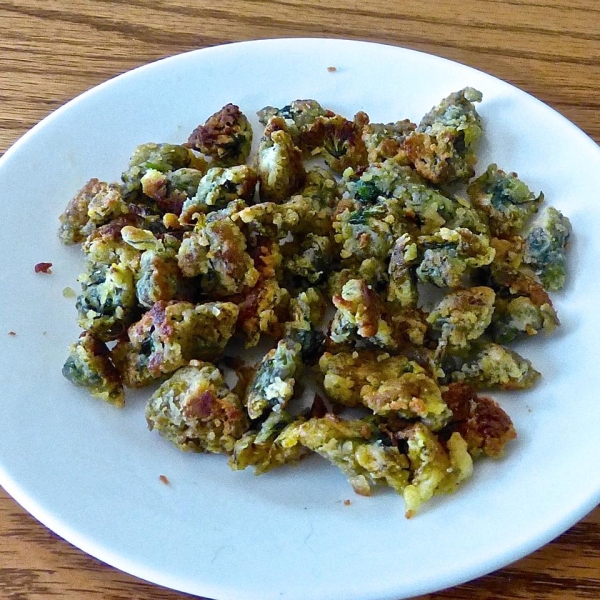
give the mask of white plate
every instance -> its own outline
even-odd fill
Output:
[[[509,85],[473,69],[432,56],[398,48],[348,41],[286,39],[226,45],[170,58],[120,76],[70,102],[24,136],[0,161],[1,219],[0,270],[4,292],[0,297],[2,400],[0,415],[0,484],[36,518],[70,542],[111,565],[157,584],[222,600],[395,600],[457,584],[504,566],[551,540],[585,515],[600,501],[598,368],[600,221],[597,179],[600,168],[600,150],[587,136],[547,106]],[[94,400],[61,378],[67,346],[78,336],[73,301],[62,297],[65,286],[75,287],[82,262],[78,249],[61,247],[56,236],[57,218],[67,201],[88,178],[117,179],[135,145],[149,141],[182,142],[196,125],[229,101],[250,115],[265,104],[282,105],[295,98],[312,98],[349,116],[363,109],[376,121],[416,120],[448,93],[469,85],[485,94],[480,110],[487,132],[478,169],[493,159],[506,170],[513,170],[570,218],[576,233],[570,256],[571,275],[566,289],[554,297],[563,325],[552,338],[532,340],[519,348],[545,374],[542,383],[530,392],[498,396],[520,434],[502,461],[478,460],[474,476],[455,496],[435,498],[417,517],[407,522],[401,497],[385,491],[367,499],[354,495],[341,473],[318,458],[256,478],[251,472],[230,472],[223,456],[183,454],[146,428],[143,413],[145,392],[132,395],[124,412]],[[53,275],[34,274],[33,266],[40,261],[54,262]],[[163,473],[172,482],[168,487],[158,480]]]

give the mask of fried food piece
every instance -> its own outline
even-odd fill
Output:
[[[298,426],[306,420],[303,416],[293,418],[283,409],[278,412],[271,412],[257,430],[251,430],[246,433],[235,443],[232,455],[229,460],[229,466],[234,470],[242,470],[250,466],[254,467],[256,476],[262,474],[282,465],[296,462],[308,455],[310,451],[299,443],[298,436]]]
[[[478,396],[474,388],[464,383],[451,383],[443,393],[444,400],[452,411],[453,415],[451,423],[447,427],[447,432],[458,432],[467,443],[469,453],[475,457],[481,454],[492,457],[498,457],[503,453],[507,443],[516,438],[517,434],[510,418],[497,402],[488,397]]]
[[[275,349],[271,350],[264,356],[248,386],[246,402],[248,414],[252,420],[261,417],[266,410],[277,412],[285,408],[294,393],[295,382],[302,369],[302,347],[299,343],[286,339],[279,341]]]
[[[121,176],[124,195],[128,197],[142,191],[142,179],[146,174],[150,170],[166,173],[184,168],[191,168],[204,173],[207,167],[206,162],[201,158],[196,156],[191,149],[181,145],[167,144],[146,143],[139,146],[135,149],[131,157],[129,167]]]
[[[397,347],[398,343],[394,338],[393,331],[388,321],[386,309],[379,295],[364,280],[352,279],[343,286],[341,294],[333,296],[332,301],[337,310],[330,327],[330,336],[333,342],[340,344],[359,338],[363,338],[379,346],[392,349]]]
[[[566,248],[572,233],[572,227],[569,220],[559,211],[553,207],[548,207],[534,220],[525,239],[524,258],[524,263],[530,266],[539,277],[544,287],[551,292],[562,289],[566,280]]]
[[[478,235],[465,228],[460,228],[453,230],[446,228],[441,228],[436,234],[418,237],[418,245],[422,252],[422,258],[416,270],[417,278],[422,282],[428,282],[438,287],[444,287],[457,288],[462,286],[464,276],[474,268],[490,264],[494,258],[495,250],[489,244],[488,238],[483,235]]]
[[[508,343],[520,337],[534,335],[541,331],[551,333],[559,324],[559,320],[550,298],[533,272],[529,271],[522,267],[515,268],[511,265],[520,265],[522,258],[518,241],[513,239],[513,244],[518,247],[516,258],[503,252],[502,246],[511,242],[492,239],[493,246],[503,253],[503,261],[495,261],[491,264],[490,283],[496,290],[496,305],[490,332],[495,342],[503,344]]]
[[[333,209],[337,201],[337,183],[331,175],[321,168],[314,168],[307,172],[304,186],[300,189],[298,193],[285,202],[279,204],[275,202],[264,202],[245,208],[234,218],[242,221],[254,239],[263,237],[280,240],[292,235],[305,234],[313,234],[327,237],[331,231],[331,220]]]
[[[328,116],[318,116],[306,130],[302,137],[303,142],[313,155],[318,154],[322,155],[327,165],[336,173],[340,174],[347,168],[356,169],[367,166],[367,151],[362,135],[363,126],[368,122],[368,117],[363,113],[358,113],[351,122],[340,115]]]
[[[408,158],[402,145],[408,134],[416,129],[416,125],[409,120],[405,119],[394,123],[383,124],[375,123],[369,123],[364,126],[362,132],[362,138],[365,143],[368,155],[368,163],[372,165],[389,159],[393,159],[400,164],[409,164]]]
[[[150,231],[130,226],[126,226],[121,229],[121,236],[124,242],[141,253],[139,264],[136,274],[136,293],[139,304],[150,309],[157,301],[186,300],[193,295],[193,286],[188,285],[177,264],[177,250],[180,245],[180,240],[169,234],[159,237]]]
[[[263,125],[267,125],[270,119],[275,116],[284,119],[287,128],[295,144],[302,148],[303,144],[303,137],[309,127],[310,127],[317,117],[326,116],[333,116],[334,113],[323,108],[316,100],[295,100],[280,109],[268,105],[256,113],[260,121]]]
[[[280,117],[275,116],[270,118],[265,128],[258,152],[257,169],[259,184],[259,193],[261,200],[280,203],[287,199],[298,191],[304,182],[306,174],[302,159],[302,152],[295,144],[288,130],[284,120]]]
[[[146,407],[146,417],[149,429],[156,430],[165,438],[184,451],[222,453],[231,453],[236,442],[248,428],[247,418],[239,399],[225,384],[222,373],[213,364],[194,360],[176,372],[160,386],[150,399]]]
[[[82,290],[77,299],[76,305],[78,312],[78,324],[82,329],[89,330],[102,341],[114,340],[121,335],[135,318],[137,313],[137,304],[134,271],[129,267],[118,263],[114,263],[110,265],[91,263],[88,266],[88,271],[79,277]]]
[[[302,240],[295,250],[288,254],[284,263],[284,268],[287,274],[291,275],[295,280],[299,279],[304,280],[310,285],[322,282],[326,277],[329,271],[329,268],[334,259],[334,244],[329,236],[321,236],[309,233]]]
[[[143,225],[143,220],[133,215],[128,214],[114,219],[108,223],[93,230],[82,245],[82,250],[86,256],[89,264],[109,266],[113,264],[118,264],[128,267],[135,272],[139,269],[142,251],[125,240],[122,233],[128,227],[138,227]]]
[[[318,328],[323,319],[326,308],[326,300],[316,288],[312,287],[301,293],[290,301],[290,320],[285,323],[284,334],[285,338],[291,341],[299,343],[301,347],[302,361],[311,362],[321,354],[325,336]]]
[[[533,386],[540,376],[539,372],[534,369],[530,361],[522,357],[517,353],[497,344],[490,343],[484,346],[472,356],[468,357],[460,369],[451,373],[450,377],[453,382],[465,382],[478,390],[486,389],[511,390],[527,389]]]
[[[185,202],[196,195],[199,184],[205,173],[201,170],[190,168],[182,168],[173,171],[163,172],[153,169],[148,169],[141,179],[141,185],[143,194],[155,201],[161,212],[170,213],[180,215]]]
[[[474,173],[474,166],[477,160],[473,148],[482,135],[482,127],[481,120],[473,103],[481,101],[483,94],[472,88],[466,88],[450,95],[424,116],[416,130],[408,135],[403,144],[403,148],[414,167],[424,178],[436,184],[445,184],[455,181],[468,181]]]
[[[387,207],[379,203],[372,206],[363,207],[359,205],[347,204],[341,201],[333,225],[335,242],[341,246],[340,257],[350,266],[356,269],[364,260],[373,259],[378,261],[385,274],[385,263],[391,252],[393,241],[405,232],[405,228],[395,219],[390,219]]]
[[[417,307],[418,297],[417,281],[414,267],[418,264],[418,249],[416,243],[410,235],[406,233],[398,237],[392,249],[388,270],[389,282],[387,292],[387,301],[401,308]]]
[[[523,182],[519,180],[516,173],[506,173],[498,168],[496,164],[491,164],[484,173],[470,184],[467,189],[467,193],[475,207],[476,207],[488,216],[490,230],[493,235],[499,237],[509,237],[520,232],[528,220],[538,209],[543,200],[543,193],[536,197]]]
[[[69,202],[60,217],[59,238],[61,242],[68,245],[83,242],[87,236],[97,228],[114,218],[129,212],[128,206],[123,199],[120,186],[106,183],[94,178],[89,180],[86,184]]]
[[[184,224],[188,224],[198,219],[199,215],[216,210],[226,208],[230,202],[240,199],[250,203],[254,197],[257,181],[257,173],[252,167],[245,165],[239,165],[227,168],[215,167],[209,169],[199,182],[195,194],[187,198],[182,207],[180,221]]]
[[[212,158],[213,164],[217,166],[231,166],[244,164],[250,153],[253,135],[251,126],[247,118],[236,105],[230,103],[207,119],[204,125],[199,125],[189,137],[188,143],[191,147]]]
[[[193,359],[206,360],[214,360],[219,357],[235,330],[235,326],[238,315],[238,306],[229,302],[213,302],[197,305],[187,302],[157,302],[140,320],[129,327],[126,339],[119,340],[113,351],[113,359],[122,376],[124,383],[129,387],[138,388],[169,375]]]
[[[319,362],[319,368],[324,378],[323,383],[325,391],[332,400],[351,407],[364,405],[378,415],[401,417],[405,419],[421,418],[430,428],[437,430],[447,424],[451,417],[451,413],[442,399],[441,390],[432,377],[417,363],[403,356],[394,356],[371,350],[359,350],[352,352],[342,352],[335,355],[325,351]]]
[[[409,463],[407,457],[399,452],[397,447],[384,445],[377,437],[378,432],[375,426],[367,420],[342,420],[329,414],[322,418],[314,418],[295,426],[300,443],[309,449],[316,452],[342,470],[349,480],[355,492],[361,495],[370,496],[372,487],[378,482],[384,482],[401,494],[409,480]]]
[[[445,447],[432,431],[420,423],[416,423],[402,433],[407,445],[407,455],[410,462],[411,482],[403,491],[407,518],[414,516],[424,502],[428,501],[434,494],[454,492],[459,483],[471,476],[473,468],[471,457],[468,452],[466,442],[458,432],[453,433]]]
[[[491,288],[483,286],[478,286],[467,289],[450,292],[438,303],[427,318],[427,322],[431,325],[433,331],[439,334],[438,351],[443,351],[447,345],[460,349],[467,348],[473,340],[480,338],[491,323],[494,310],[495,294]]]
[[[185,277],[200,277],[200,284],[203,292],[215,298],[221,298],[241,293],[245,290],[254,287],[259,277],[259,272],[255,269],[253,260],[246,251],[246,238],[238,226],[229,217],[213,221],[208,221],[202,217],[198,221],[193,231],[185,236],[178,251],[177,259],[180,270]]]
[[[76,342],[69,348],[69,355],[62,369],[63,376],[74,384],[87,388],[92,395],[118,407],[123,407],[125,403],[123,388],[120,375],[110,359],[110,352],[104,343],[88,331],[83,331]]]
[[[281,287],[275,278],[266,278],[258,281],[257,285],[251,289],[239,303],[239,316],[237,324],[238,331],[242,333],[246,339],[245,344],[247,348],[258,344],[261,332],[275,338],[280,338],[283,332],[283,325],[287,317],[290,295],[286,288]]]

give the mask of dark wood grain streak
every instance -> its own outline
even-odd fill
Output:
[[[109,78],[146,63],[182,52],[224,43],[272,37],[328,37],[371,40],[428,52],[478,68],[513,84],[530,93],[565,115],[595,140],[600,142],[600,4],[595,0],[453,0],[390,2],[386,0],[169,0],[43,0],[0,0],[0,156],[29,128],[65,102]],[[109,567],[74,548],[34,520],[0,489],[0,600],[181,600],[193,597],[151,585]],[[419,599],[429,600],[600,600],[600,507],[586,518],[550,544],[510,566],[475,581]]]

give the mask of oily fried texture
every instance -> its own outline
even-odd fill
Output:
[[[238,314],[238,306],[229,302],[213,302],[197,305],[187,302],[157,302],[140,320],[129,327],[126,338],[119,340],[113,351],[113,358],[125,384],[130,387],[142,387],[157,379],[161,379],[185,365],[192,359],[207,360],[214,360],[219,357],[234,332]]]
[[[248,423],[239,398],[225,384],[222,373],[211,363],[191,361],[189,365],[180,369],[161,385],[150,399],[146,407],[146,417],[149,429],[158,431],[161,435],[184,451],[223,453],[231,453],[235,443],[247,429]]]
[[[247,118],[236,105],[230,103],[207,119],[205,123],[197,127],[189,137],[188,143],[191,147],[212,158],[214,165],[227,166],[239,165],[245,162],[250,153],[253,135],[251,127]]]
[[[65,378],[77,385],[87,388],[92,395],[119,407],[124,406],[125,399],[120,375],[110,358],[110,353],[105,344],[88,331],[83,331],[76,343],[72,344],[69,350],[69,355],[63,367],[62,372]]]
[[[466,181],[473,175],[476,158],[474,150],[476,144],[482,135],[481,120],[473,104],[482,100],[482,94],[472,88],[466,88],[449,96],[424,116],[416,130],[407,136],[403,144],[403,148],[414,167],[421,176],[436,184],[446,184],[457,180]]]
[[[451,415],[443,400],[440,388],[433,377],[418,363],[403,356],[392,356],[375,350],[357,350],[353,352],[342,352],[334,354],[325,351],[319,362],[325,391],[330,398],[344,405],[352,407],[362,405],[370,409],[374,414],[399,417],[410,419],[418,418],[434,429],[439,429],[447,423]]]
[[[464,383],[451,383],[443,393],[443,398],[452,412],[452,420],[444,432],[447,436],[452,432],[459,432],[462,438],[466,441],[469,453],[473,456],[484,454],[491,457],[498,457],[503,453],[507,443],[516,438],[516,432],[510,418],[502,408],[493,399],[483,396],[478,396],[474,388]]]

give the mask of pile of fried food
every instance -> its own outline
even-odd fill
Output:
[[[531,387],[540,376],[529,361],[504,346],[519,338],[553,330],[559,321],[547,292],[561,289],[565,281],[565,249],[572,229],[567,218],[536,195],[515,175],[492,164],[475,180],[476,146],[484,130],[474,104],[482,99],[477,90],[468,87],[447,97],[416,125],[408,120],[385,124],[374,123],[361,111],[351,121],[311,100],[298,100],[282,108],[266,107],[257,113],[264,128],[256,157],[250,158],[253,132],[247,118],[236,105],[228,104],[193,131],[185,145],[147,143],[137,148],[118,184],[91,179],[69,203],[61,217],[60,238],[65,244],[81,243],[87,261],[77,302],[78,322],[83,331],[62,368],[66,378],[116,406],[124,405],[124,388],[160,384],[145,408],[148,425],[183,450],[227,454],[233,470],[252,466],[260,474],[315,452],[341,468],[358,494],[369,495],[373,486],[385,483],[404,496],[408,517],[436,493],[451,491],[472,473],[472,458],[482,455],[497,457],[516,434],[510,418],[498,404],[479,390],[517,390]],[[253,367],[227,354],[235,337],[249,348],[271,338],[273,348]],[[301,381],[312,373],[321,389],[310,409],[301,409]],[[225,371],[234,368],[238,383],[228,385]]]

